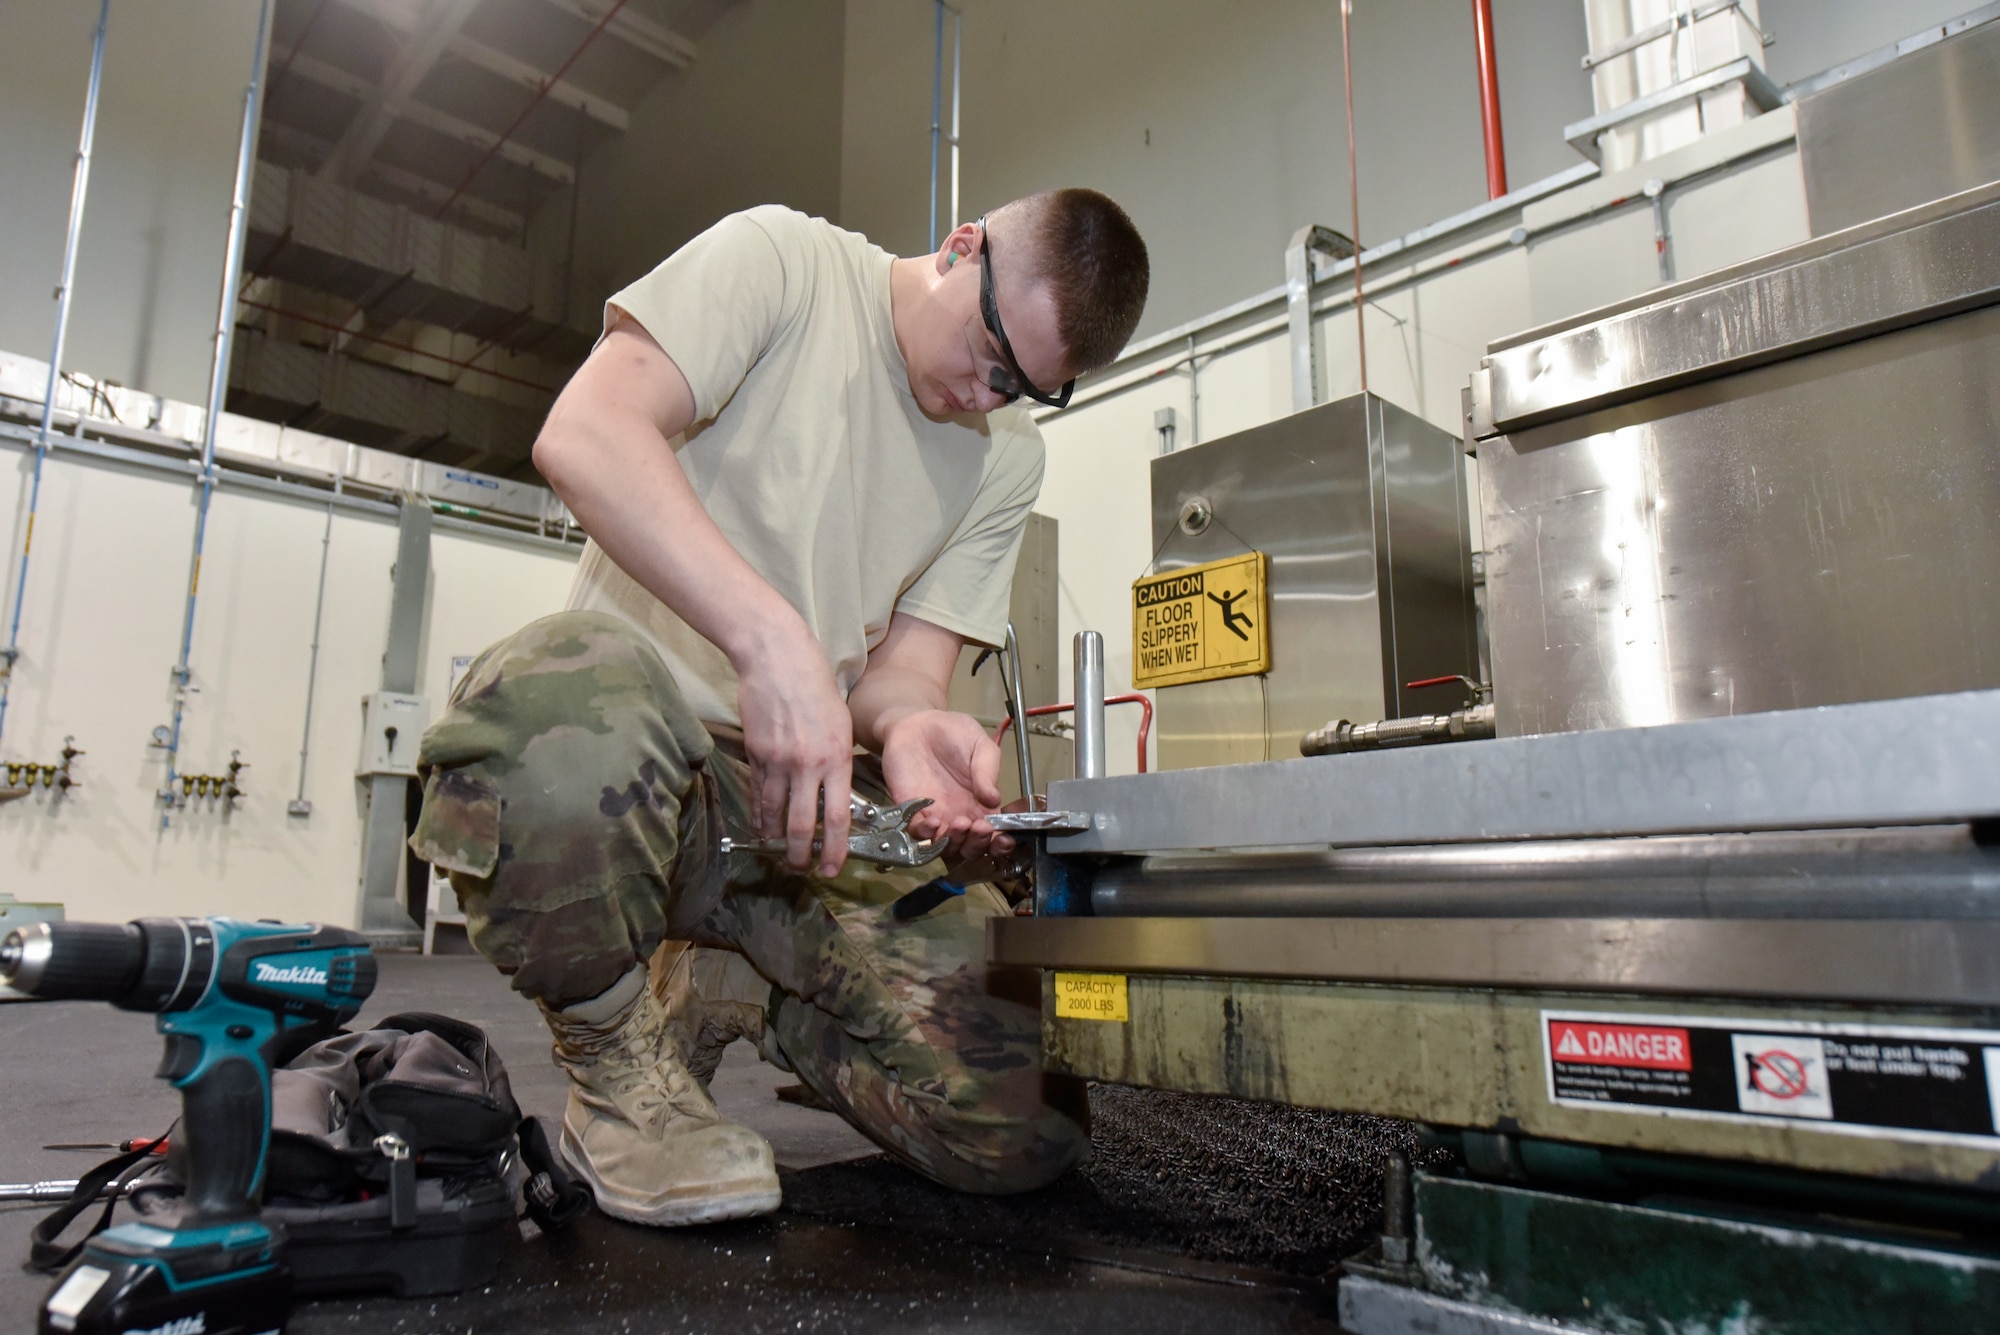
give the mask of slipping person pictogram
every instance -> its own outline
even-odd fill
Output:
[[[1245,613],[1235,610],[1234,604],[1247,596],[1249,590],[1234,592],[1225,590],[1220,594],[1209,592],[1206,597],[1218,604],[1222,611],[1224,627],[1243,641],[1248,642],[1250,637],[1238,624],[1254,628],[1254,621]]]

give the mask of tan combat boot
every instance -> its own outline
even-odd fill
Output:
[[[560,1139],[563,1161],[592,1187],[600,1210],[624,1220],[661,1226],[692,1224],[764,1214],[777,1208],[782,1196],[770,1145],[756,1132],[725,1120],[685,1064],[643,967],[636,967],[603,995],[561,1010],[543,1010],[555,1042],[555,1057],[572,1081]]]

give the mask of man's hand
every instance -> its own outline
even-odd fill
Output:
[[[999,748],[975,718],[945,709],[949,684],[965,640],[956,633],[912,615],[896,611],[882,641],[871,651],[866,669],[847,698],[857,740],[881,755],[892,798],[899,803],[926,796],[935,803],[912,819],[912,832],[924,838],[948,837],[958,858],[1010,852],[1014,841],[995,832],[983,817],[999,807]]]
[[[1011,851],[1012,840],[994,831],[983,818],[1001,804],[997,781],[1001,762],[999,748],[978,722],[968,715],[932,708],[899,714],[881,728],[883,768],[894,802],[929,796],[934,803],[912,817],[911,829],[919,838],[949,838],[953,857],[966,858]]]
[[[850,823],[849,795],[852,781],[852,720],[820,645],[801,624],[787,643],[771,643],[747,655],[739,666],[739,708],[751,770],[752,817],[761,835],[787,839],[786,862],[803,871],[812,865],[812,847],[823,812],[824,830],[818,866],[822,876],[836,876],[845,861]]]

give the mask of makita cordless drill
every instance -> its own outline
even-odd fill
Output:
[[[42,1306],[38,1329],[44,1335],[96,1335],[100,1332],[200,1332],[204,1335],[262,1335],[283,1329],[289,1310],[290,1282],[279,1236],[258,1217],[271,1114],[270,1070],[278,1050],[306,1029],[330,1032],[355,1015],[376,984],[376,963],[362,935],[342,928],[202,918],[145,918],[127,924],[43,923],[12,931],[0,944],[0,982],[38,998],[108,1001],[125,1010],[155,1013],[167,1046],[158,1074],[182,1092],[182,1115],[177,1139],[186,1156],[186,1193],[179,1219],[170,1227],[132,1222],[93,1237]]]

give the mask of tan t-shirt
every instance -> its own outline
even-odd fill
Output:
[[[681,369],[694,395],[697,424],[672,445],[699,499],[737,551],[805,618],[827,653],[843,695],[852,687],[898,610],[980,642],[995,645],[1003,638],[1016,551],[1043,473],[1043,443],[1030,417],[1017,406],[935,422],[923,415],[912,394],[890,317],[890,255],[864,238],[784,207],[764,206],[725,218],[609,301],[644,327]],[[723,654],[617,567],[594,542],[585,547],[568,606],[617,614],[643,630],[659,649],[699,718],[739,725],[736,676]]]

